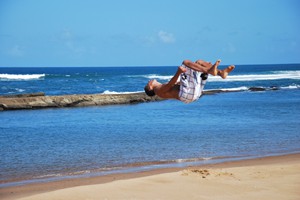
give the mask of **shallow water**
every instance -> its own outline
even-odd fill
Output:
[[[300,93],[288,91],[271,91],[267,92],[251,92],[231,93],[205,96],[195,103],[186,105],[172,100],[126,106],[115,106],[61,109],[0,112],[1,122],[1,182],[10,180],[29,179],[47,176],[67,175],[112,169],[137,164],[146,166],[150,162],[158,163],[163,161],[176,162],[181,159],[186,160],[208,158],[240,157],[268,155],[276,153],[295,152],[300,150],[300,126],[298,118],[300,111]]]

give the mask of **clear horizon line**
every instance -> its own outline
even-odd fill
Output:
[[[91,66],[0,66],[0,68],[66,68],[71,67],[75,68],[86,67],[92,68],[93,67],[104,67],[102,68],[109,67],[113,68],[128,67],[175,67],[180,65],[136,65],[120,66],[114,65],[116,66],[93,66],[89,65]],[[237,66],[254,65],[287,65],[285,64],[291,65],[295,65],[300,64],[300,62],[298,63],[275,63],[261,64],[263,63],[257,64],[222,64],[219,66],[239,65]]]

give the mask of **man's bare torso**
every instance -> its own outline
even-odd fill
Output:
[[[180,84],[176,84],[172,87],[171,88],[166,90],[165,88],[166,84],[162,84],[160,88],[157,88],[155,92],[156,94],[157,95],[162,98],[166,98],[179,99],[179,96]]]

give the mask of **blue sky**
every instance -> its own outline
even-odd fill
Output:
[[[288,63],[300,63],[300,1],[295,0],[173,0],[53,0],[0,0],[0,66],[4,67],[19,66],[34,66],[38,67],[57,66],[169,66],[179,65],[183,59],[204,59],[212,62],[220,58],[223,64],[265,64]]]

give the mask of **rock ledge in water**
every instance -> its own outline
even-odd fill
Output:
[[[141,92],[142,93],[118,94],[90,94],[70,95],[50,96],[46,96],[42,93],[30,94],[19,95],[7,96],[0,96],[0,110],[7,110],[30,109],[53,108],[68,107],[94,106],[110,105],[123,104],[130,104],[154,101],[161,100],[157,97],[148,97],[145,93]]]

